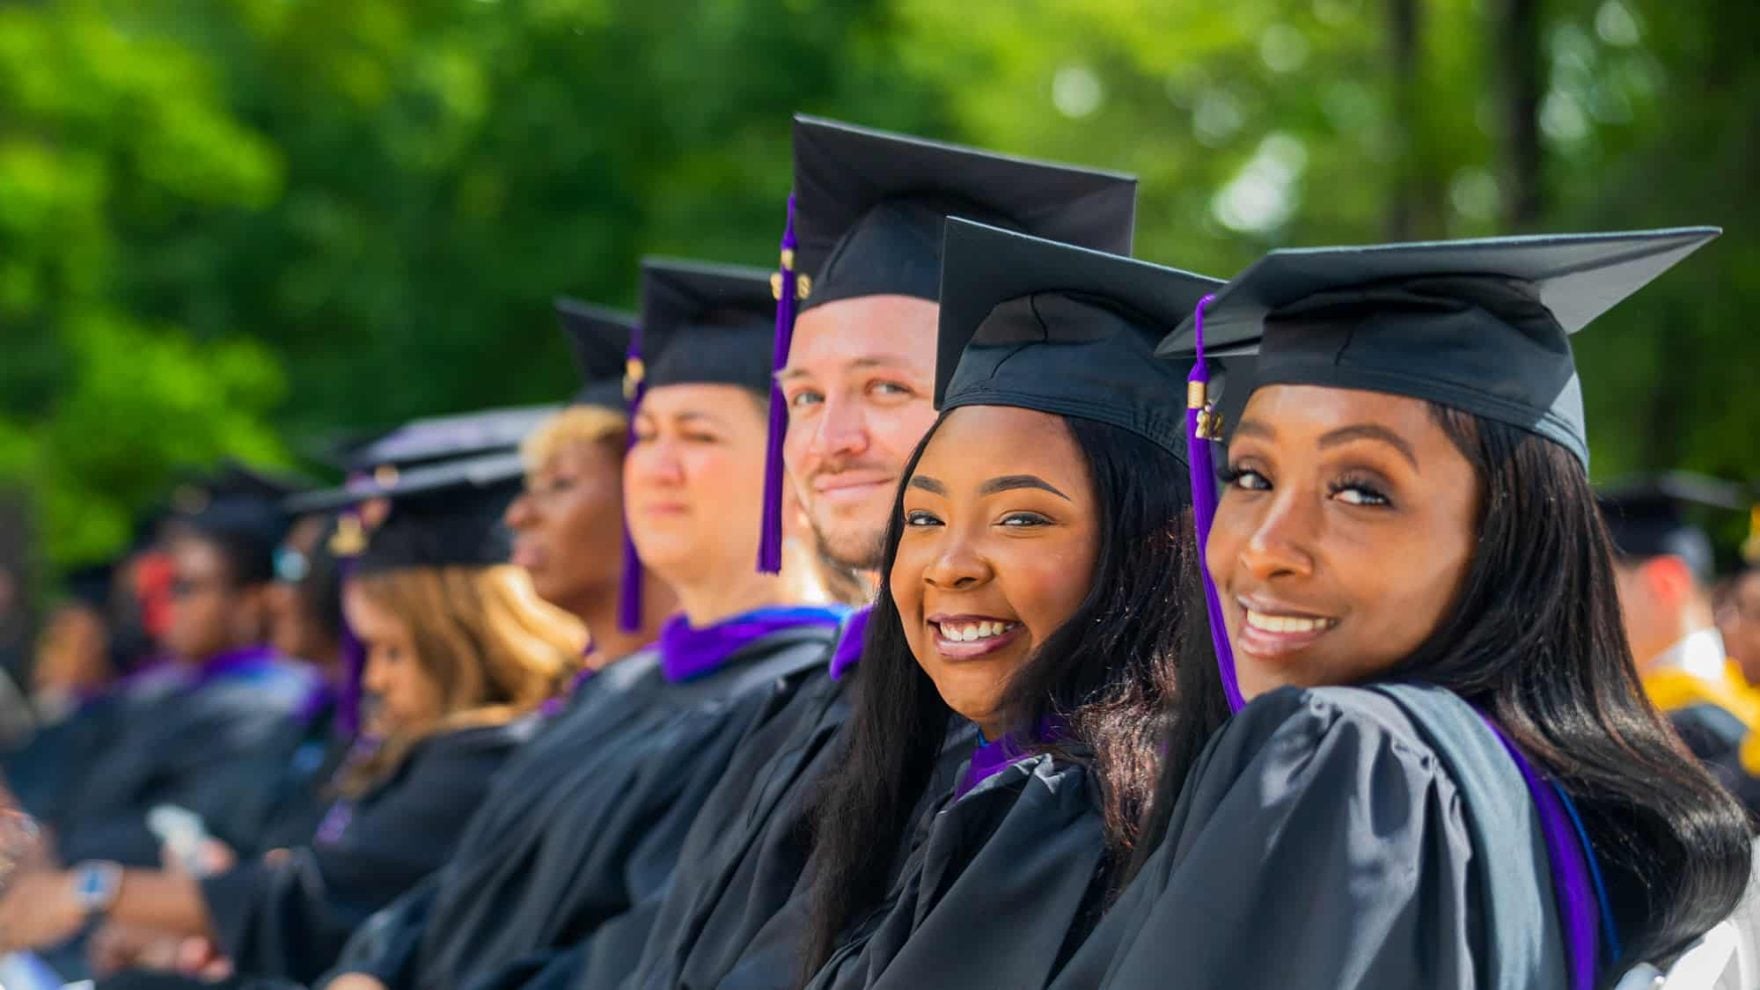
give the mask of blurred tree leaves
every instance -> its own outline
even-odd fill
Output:
[[[1760,12],[1731,0],[1664,6],[1661,0],[1045,0],[963,5],[938,0],[63,0],[0,7],[0,475],[23,476],[46,504],[53,550],[64,561],[111,549],[173,468],[229,453],[273,460],[311,453],[333,431],[448,410],[553,398],[568,391],[569,369],[547,305],[558,292],[628,305],[639,255],[658,252],[771,265],[788,181],[788,114],[798,110],[1137,173],[1143,179],[1138,252],[1154,260],[1227,275],[1270,246],[1499,233],[1510,222],[1554,230],[1722,222],[1731,234],[1579,338],[1599,476],[1673,464],[1759,479],[1760,347],[1744,325],[1760,290],[1760,198],[1754,166],[1760,79],[1747,46]],[[1538,82],[1539,169],[1513,172],[1506,79],[1525,64]],[[1503,16],[1533,11],[1538,31],[1510,32]]]
[[[270,349],[240,334],[206,342],[122,305],[131,252],[140,239],[265,206],[279,194],[279,158],[271,143],[235,120],[205,64],[175,43],[130,36],[96,4],[0,6],[0,428],[0,477],[20,479],[35,493],[49,546],[59,560],[79,559],[109,552],[128,539],[132,514],[165,486],[177,467],[209,463],[225,452],[274,461],[283,451],[265,418],[281,397],[282,375]]]

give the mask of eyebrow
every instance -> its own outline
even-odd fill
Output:
[[[716,425],[720,423],[720,417],[708,412],[698,411],[685,411],[670,417],[674,422],[682,424],[705,423]]]
[[[851,360],[845,366],[845,370],[858,371],[879,368],[910,370],[910,363],[901,357],[889,356],[866,356]],[[774,375],[776,382],[786,382],[811,377],[811,373],[802,368],[788,367]]]
[[[979,487],[979,493],[986,496],[1012,490],[1033,489],[1044,491],[1070,502],[1069,496],[1039,477],[1028,474],[995,477],[985,482]],[[937,479],[928,476],[916,475],[910,481],[909,486],[943,496],[948,494],[947,487]]]
[[[1392,430],[1380,425],[1364,423],[1343,427],[1326,433],[1319,439],[1319,447],[1323,449],[1336,446],[1356,440],[1376,440],[1391,446],[1417,470],[1419,466],[1415,452],[1409,442]],[[1235,428],[1235,436],[1248,436],[1266,440],[1275,439],[1275,430],[1267,423],[1249,419],[1241,421]]]
[[[1415,470],[1419,465],[1415,452],[1409,442],[1390,429],[1376,424],[1356,424],[1331,431],[1320,438],[1319,445],[1322,449],[1339,445],[1357,440],[1376,440],[1391,446],[1407,460]]]
[[[1042,490],[1070,502],[1069,496],[1038,476],[1027,474],[1018,474],[992,478],[979,487],[980,494],[989,495],[1012,490],[1029,489]]]

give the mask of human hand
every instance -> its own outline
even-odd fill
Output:
[[[341,974],[327,983],[322,990],[387,990],[384,984],[376,978],[367,974],[355,972]]]
[[[45,948],[61,944],[77,934],[87,921],[86,912],[76,895],[74,874],[55,871],[33,870],[14,876],[0,900],[0,956],[15,951]]]

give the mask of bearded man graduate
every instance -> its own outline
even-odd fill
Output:
[[[947,216],[967,217],[1105,251],[1129,253],[1134,218],[1136,181],[1129,176],[1031,161],[799,116],[794,124],[794,193],[780,276],[776,382],[771,421],[772,453],[779,453],[825,558],[872,584],[897,486],[914,450],[936,418],[933,402],[943,229]],[[810,851],[807,823],[818,784],[839,759],[867,614],[848,622],[831,665],[771,715],[745,744],[687,838],[677,874],[634,974],[590,967],[570,975],[576,988],[788,987],[798,982],[807,891],[801,880]],[[941,772],[955,773],[975,740],[964,734],[950,742]],[[768,531],[777,533],[781,478],[773,456]]]

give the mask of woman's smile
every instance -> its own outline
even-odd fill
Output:
[[[994,653],[1014,644],[1025,635],[1025,627],[1016,620],[980,615],[950,615],[936,614],[928,617],[925,621],[931,631],[936,650],[950,660],[970,659]]]

